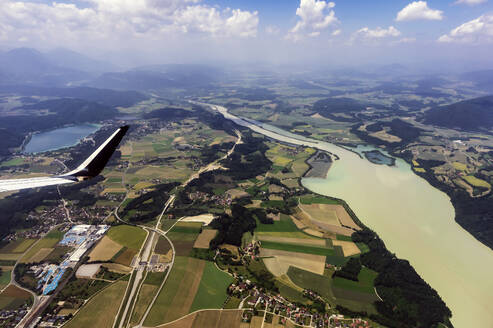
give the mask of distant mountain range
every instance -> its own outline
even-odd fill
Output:
[[[114,70],[115,66],[91,59],[85,56],[69,50],[59,49],[47,53],[43,53],[31,48],[18,48],[6,52],[0,53],[0,85],[10,85],[15,84],[32,85],[55,86],[64,86],[76,82],[92,79],[99,73]]]
[[[485,70],[469,72],[461,74],[459,78],[468,81],[473,82],[476,87],[489,92],[489,93],[493,93],[493,69],[489,69],[491,70]]]
[[[436,107],[429,110],[424,114],[423,123],[450,128],[456,128],[471,131],[480,131],[486,129],[493,130],[493,96],[486,96],[467,100],[444,106]]]
[[[192,88],[209,86],[215,82],[219,81],[226,73],[218,69],[206,66],[198,65],[155,65],[153,66],[142,66],[129,71],[113,73],[106,73],[86,84],[92,87],[125,90],[136,90],[140,91],[151,90],[158,90],[168,88]]]

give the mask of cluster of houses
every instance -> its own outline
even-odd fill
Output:
[[[253,241],[244,247],[239,248],[239,252],[241,259],[248,258],[252,260],[256,260],[259,254],[260,250],[261,242],[259,241]]]
[[[231,206],[233,200],[230,194],[226,193],[224,193],[220,195],[212,195],[212,196],[207,193],[199,191],[194,191],[196,192],[189,193],[188,198],[193,201],[196,200],[204,201],[204,202],[208,201],[212,201],[217,205],[227,207]]]
[[[3,240],[8,242],[16,240],[20,238],[31,239],[35,239],[39,238],[43,235],[50,231],[55,226],[67,222],[66,213],[64,208],[61,204],[54,207],[50,207],[43,209],[38,213],[37,212],[33,212],[29,214],[27,220],[33,221],[37,222],[36,225],[29,229],[23,230],[7,235]]]
[[[18,324],[24,317],[27,313],[28,309],[28,304],[26,303],[14,310],[7,310],[5,309],[0,311],[0,326],[2,327],[9,328],[13,328],[17,326]]]
[[[59,327],[67,321],[72,317],[72,314],[63,314],[57,313],[59,314],[47,314],[42,317],[44,318],[38,317],[39,322],[36,325],[36,327],[44,328],[45,327]]]
[[[330,327],[360,327],[365,328],[370,327],[368,322],[361,319],[345,318],[344,315],[339,314],[319,313],[314,311],[310,307],[292,303],[279,294],[273,295],[258,287],[251,281],[233,272],[233,276],[237,282],[230,285],[227,291],[230,296],[234,296],[243,299],[243,308],[248,308],[252,310],[244,311],[242,320],[248,322],[251,318],[254,312],[263,311],[279,316],[279,320],[281,324],[285,324],[288,320],[300,326],[321,328]],[[303,291],[303,295],[308,298],[314,300],[325,301],[315,292],[307,289]],[[251,250],[254,249],[252,244]]]
[[[324,302],[323,298],[317,293],[315,291],[308,289],[304,289],[302,295],[303,293],[303,296],[313,301],[317,301],[316,300]]]

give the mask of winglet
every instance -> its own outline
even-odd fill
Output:
[[[62,175],[61,177],[72,178],[79,180],[83,180],[95,177],[100,174],[106,165],[112,155],[116,149],[129,128],[129,126],[127,125],[119,128],[94,152],[80,165],[76,169],[72,171]]]

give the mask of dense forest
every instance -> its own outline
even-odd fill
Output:
[[[367,132],[358,130],[364,123],[355,124],[351,129],[351,133],[355,134],[361,139],[371,144],[378,145],[386,145],[390,150],[394,150],[399,147],[406,145],[418,139],[423,132],[423,130],[415,127],[411,124],[399,119],[394,119],[391,121],[383,121],[377,122],[366,127]],[[388,142],[379,138],[370,136],[368,132],[377,132],[382,130],[387,128],[389,134],[399,137],[402,140],[398,142]]]
[[[231,208],[232,215],[231,216],[224,214],[213,220],[210,225],[213,229],[217,229],[218,233],[214,239],[210,243],[210,248],[214,250],[218,246],[225,243],[234,245],[241,246],[242,235],[246,232],[253,232],[256,227],[256,221],[252,214],[252,211],[238,204],[233,204]]]
[[[416,272],[409,262],[398,258],[387,250],[383,241],[372,231],[366,228],[361,231],[355,232],[352,237],[354,242],[362,242],[368,245],[370,249],[369,253],[362,254],[360,258],[361,264],[377,272],[378,276],[374,282],[379,295],[383,300],[375,303],[380,316],[374,319],[390,327],[432,327],[441,322],[448,324],[452,313],[435,290],[424,281]]]
[[[448,105],[433,108],[425,112],[423,120],[423,123],[450,128],[458,128],[463,130],[474,131],[488,130],[493,128],[493,96],[486,96],[467,100]]]
[[[176,183],[166,183],[153,186],[153,190],[129,201],[123,209],[121,213],[122,219],[133,223],[138,222],[146,222],[151,221],[157,217],[162,211],[163,206],[169,198],[169,192],[180,184],[175,182]]]

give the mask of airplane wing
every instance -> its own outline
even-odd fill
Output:
[[[20,179],[0,180],[0,192],[40,187],[73,183],[86,180],[98,176],[103,169],[118,146],[123,137],[129,129],[129,126],[123,126],[119,128],[80,165],[76,169],[64,174],[58,176],[54,176]]]

